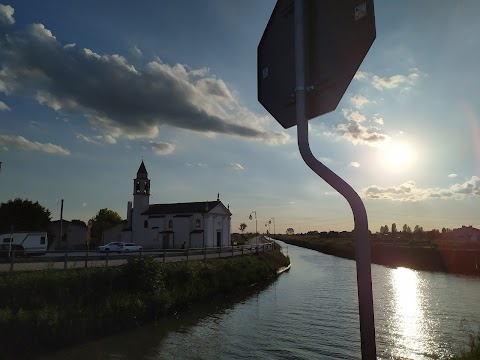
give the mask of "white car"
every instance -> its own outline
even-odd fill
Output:
[[[111,251],[116,252],[120,252],[124,251],[124,244],[126,243],[120,242],[111,242],[107,244],[101,246],[100,245],[98,249],[103,252],[109,252]]]
[[[142,246],[132,243],[124,243],[123,246],[123,251],[126,252],[137,252],[142,250],[143,248]]]

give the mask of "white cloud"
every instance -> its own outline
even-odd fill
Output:
[[[357,122],[357,123],[362,122],[366,120],[366,117],[357,111],[349,109],[342,109],[342,113],[345,118],[350,121]]]
[[[14,13],[14,8],[9,5],[4,5],[0,4],[0,27],[2,27],[2,25],[13,25],[15,22],[13,15]]]
[[[378,124],[383,125],[384,123],[384,122],[383,118],[376,116],[374,116],[373,121]]]
[[[476,176],[472,176],[471,178],[463,183],[458,183],[444,189],[438,188],[427,188],[425,189],[417,188],[414,181],[409,181],[395,188],[395,186],[384,188],[374,185],[367,187],[361,191],[362,196],[369,199],[380,199],[397,201],[412,202],[423,201],[429,199],[455,199],[460,200],[467,197],[478,196],[480,195],[480,178]]]
[[[123,56],[116,54],[99,54],[87,48],[79,48],[73,44],[62,45],[43,24],[33,24],[22,30],[9,33],[0,39],[0,48],[3,68],[0,72],[0,91],[10,95],[26,95],[55,110],[73,114],[82,114],[92,126],[111,136],[106,141],[123,136],[130,138],[155,138],[162,126],[169,126],[207,134],[224,134],[274,144],[289,142],[289,135],[284,132],[271,132],[265,129],[272,122],[270,117],[257,115],[244,106],[223,80],[209,74],[207,68],[192,69],[182,64],[170,65],[164,63],[158,58],[137,69]]]
[[[359,80],[367,79],[368,75],[366,72],[358,71],[357,72],[354,76],[354,79]]]
[[[159,142],[155,142],[151,141],[150,144],[153,151],[156,155],[165,155],[171,153],[175,150],[175,146],[169,143]]]
[[[111,144],[116,144],[116,140],[113,136],[109,135],[103,135],[105,136],[100,135],[93,137],[89,137],[79,133],[78,135],[77,133],[77,138],[84,141],[89,143],[100,144],[104,143]]]
[[[413,67],[408,75],[395,75],[388,77],[380,77],[376,75],[372,76],[371,82],[374,87],[379,90],[396,88],[402,86],[407,89],[411,85],[412,85],[418,80],[419,76],[419,70]]]
[[[13,149],[29,151],[37,151],[49,153],[53,154],[66,155],[70,155],[70,151],[60,146],[48,143],[33,142],[27,139],[22,136],[18,136],[0,135],[0,147],[6,150]]]
[[[357,162],[352,162],[348,165],[351,167],[355,167],[356,168],[360,167],[360,164]]]
[[[11,108],[3,102],[1,101],[0,101],[0,111],[11,111]]]
[[[350,100],[354,106],[355,108],[359,109],[363,108],[366,104],[370,103],[370,99],[369,101],[365,96],[358,94],[356,94],[350,98]]]
[[[237,171],[242,171],[246,169],[240,164],[238,163],[230,163],[231,168]]]
[[[453,173],[452,173],[447,176],[450,178],[454,178],[458,176],[457,174]]]
[[[374,147],[380,147],[386,143],[391,139],[388,135],[371,131],[357,122],[351,121],[347,124],[339,124],[336,129],[339,136],[354,144],[363,144],[368,145]]]

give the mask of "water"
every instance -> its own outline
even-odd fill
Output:
[[[274,282],[243,297],[211,302],[205,305],[196,306],[156,325],[151,325],[116,336],[64,350],[48,356],[44,359],[143,359],[148,360],[188,359],[361,359],[355,262],[288,245],[288,251],[292,264],[291,270],[283,274]],[[396,269],[372,265],[376,331],[377,353],[379,359],[444,359],[467,344],[469,330],[480,331],[480,278],[467,277],[417,271],[401,268]]]

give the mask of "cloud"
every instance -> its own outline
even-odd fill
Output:
[[[12,25],[16,22],[15,21],[13,17],[14,12],[14,8],[9,5],[4,5],[0,4],[0,28],[3,26],[8,26]]]
[[[376,116],[374,116],[373,121],[378,124],[381,125],[385,124],[384,123],[384,122],[383,118]]]
[[[353,104],[355,108],[359,109],[363,108],[363,106],[371,102],[365,96],[357,94],[350,98],[351,103]]]
[[[0,101],[0,111],[11,111],[10,107],[4,103],[5,102]]]
[[[368,74],[366,72],[358,71],[357,72],[354,76],[354,79],[359,80],[367,79],[368,78]]]
[[[409,202],[416,202],[434,198],[439,199],[455,199],[460,200],[467,197],[480,196],[480,178],[476,176],[473,176],[469,179],[462,183],[458,183],[444,189],[438,188],[427,188],[425,189],[417,188],[414,181],[409,181],[397,187],[390,187],[384,188],[374,185],[367,187],[361,191],[362,196],[368,199],[379,199]]]
[[[60,146],[49,143],[32,142],[28,140],[22,136],[18,136],[0,135],[0,147],[8,151],[10,149],[15,149],[29,151],[37,151],[49,153],[53,154],[66,155],[70,155],[70,151]]]
[[[96,144],[100,144],[104,143],[111,144],[116,144],[116,142],[117,142],[115,138],[109,135],[105,135],[103,136],[99,135],[92,138],[79,133],[78,135],[77,133],[77,138],[86,142]]]
[[[371,82],[374,87],[379,90],[396,88],[402,86],[407,89],[411,85],[412,85],[418,80],[419,76],[419,72],[417,68],[411,68],[409,75],[395,75],[388,77],[380,77],[376,75],[372,76]]]
[[[229,135],[273,144],[284,143],[289,140],[289,134],[282,132],[269,132],[264,128],[272,119],[256,115],[244,106],[223,80],[209,75],[206,68],[194,70],[183,64],[171,65],[164,63],[158,58],[137,67],[130,64],[126,58],[117,54],[99,54],[90,49],[77,47],[72,44],[62,45],[43,24],[32,24],[21,30],[12,31],[0,39],[0,60],[3,66],[0,71],[0,91],[8,95],[26,95],[55,110],[73,114],[83,114],[91,126],[104,132],[114,138],[121,136],[132,138],[155,138],[163,125],[208,134]]]
[[[352,162],[348,165],[351,167],[355,167],[356,168],[360,167],[360,164],[357,162]]]
[[[452,173],[447,176],[450,178],[454,178],[458,176],[457,174],[453,173]]]
[[[350,121],[357,122],[357,123],[362,122],[366,120],[366,117],[358,112],[350,109],[342,109],[342,113],[345,118]]]
[[[169,143],[157,142],[153,142],[153,140],[150,144],[153,151],[156,155],[165,155],[171,153],[175,150],[175,146]]]
[[[238,171],[242,171],[246,169],[241,165],[242,164],[237,163],[230,163],[230,165],[232,169]]]
[[[337,134],[341,137],[354,144],[363,144],[368,145],[374,147],[378,147],[383,145],[390,140],[389,136],[385,134],[370,131],[364,126],[363,126],[357,122],[351,121],[347,124],[339,124],[336,129]]]

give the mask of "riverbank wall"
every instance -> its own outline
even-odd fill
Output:
[[[372,263],[393,267],[404,267],[418,270],[433,271],[467,275],[480,276],[480,249],[456,249],[437,247],[426,247],[402,245],[385,245],[373,244],[371,247],[371,259]],[[275,237],[286,243],[319,251],[323,253],[353,260],[355,259],[354,239],[332,239],[310,238],[294,235],[281,235]]]
[[[0,276],[0,359],[33,359],[42,354],[71,345],[106,336],[140,326],[145,323],[156,321],[195,302],[200,302],[215,296],[227,296],[232,293],[244,291],[252,286],[277,276],[278,269],[289,264],[289,259],[278,250],[264,253],[223,259],[169,263],[164,264],[149,257],[132,257],[126,265],[116,267],[61,270],[51,269],[33,272],[13,273]]]

